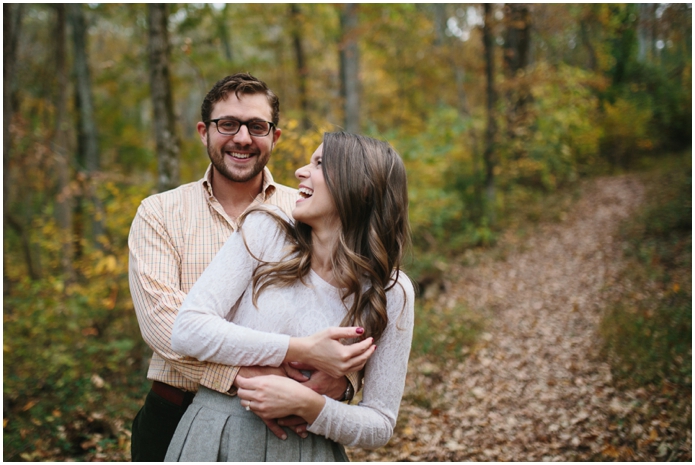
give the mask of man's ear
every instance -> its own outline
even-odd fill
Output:
[[[202,121],[197,123],[197,128],[196,126],[197,131],[199,134],[202,144],[207,147],[207,138],[208,128],[205,123],[204,124]]]
[[[271,150],[272,150],[279,139],[281,135],[282,131],[280,128],[278,128],[273,131],[273,141],[271,146]]]

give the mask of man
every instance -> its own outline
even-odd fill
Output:
[[[248,74],[236,74],[219,80],[206,96],[201,107],[202,121],[196,125],[201,140],[212,162],[202,180],[146,198],[140,206],[132,225],[129,238],[130,258],[129,281],[135,309],[143,338],[154,351],[147,377],[154,382],[144,405],[134,420],[132,436],[132,461],[162,461],[175,430],[199,385],[221,392],[235,392],[234,380],[237,374],[247,377],[272,374],[292,377],[320,393],[338,399],[349,399],[358,379],[334,379],[324,373],[315,372],[308,378],[292,367],[237,367],[199,361],[178,355],[171,350],[171,333],[178,310],[189,290],[237,226],[236,219],[254,203],[266,203],[277,206],[290,215],[298,195],[296,190],[274,183],[266,164],[282,132],[277,126],[279,118],[279,100],[265,83]],[[281,439],[286,433],[275,421],[265,423]],[[286,419],[286,425],[299,426],[297,419]],[[301,425],[295,431],[306,434]]]

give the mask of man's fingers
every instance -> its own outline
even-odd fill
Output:
[[[255,385],[254,381],[253,383],[253,378],[246,378],[242,376],[238,375],[237,375],[235,379],[236,384],[240,389],[241,390],[247,390],[252,389]]]
[[[297,434],[301,435],[303,434],[305,435],[301,436],[305,438],[307,433],[307,424],[299,426],[297,426],[294,430]]]
[[[294,427],[307,424],[307,421],[301,417],[294,415],[278,419],[278,424],[282,426]]]
[[[287,440],[287,435],[285,431],[282,427],[278,425],[277,420],[273,419],[262,419],[266,425],[279,439],[283,440]]]
[[[295,380],[299,382],[304,382],[310,379],[310,377],[309,377],[304,374],[300,370],[293,367],[288,364],[288,365],[285,366],[285,371],[288,377]]]
[[[298,362],[296,362],[292,361],[294,362],[289,362],[289,365],[293,368],[294,368],[298,370],[304,370],[315,371],[316,369],[315,367],[309,364]]]
[[[306,430],[307,427],[305,426],[299,426],[294,429],[295,433],[301,437],[301,438],[306,439],[308,436],[308,434]]]

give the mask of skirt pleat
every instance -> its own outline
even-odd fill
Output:
[[[215,461],[252,462],[270,461],[296,462],[301,461],[349,461],[343,446],[322,436],[309,433],[307,438],[303,439],[288,428],[284,428],[287,434],[287,439],[283,441],[276,437],[259,417],[242,407],[238,396],[232,397],[201,387],[179,424],[166,455],[165,461],[197,461],[204,462]]]

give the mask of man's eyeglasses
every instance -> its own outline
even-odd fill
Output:
[[[271,122],[259,120],[247,121],[241,121],[233,119],[223,118],[216,118],[218,119],[209,120],[208,123],[215,123],[217,129],[220,134],[229,136],[236,135],[239,131],[242,125],[246,126],[250,135],[256,137],[263,137],[268,135],[275,126],[275,124]]]

